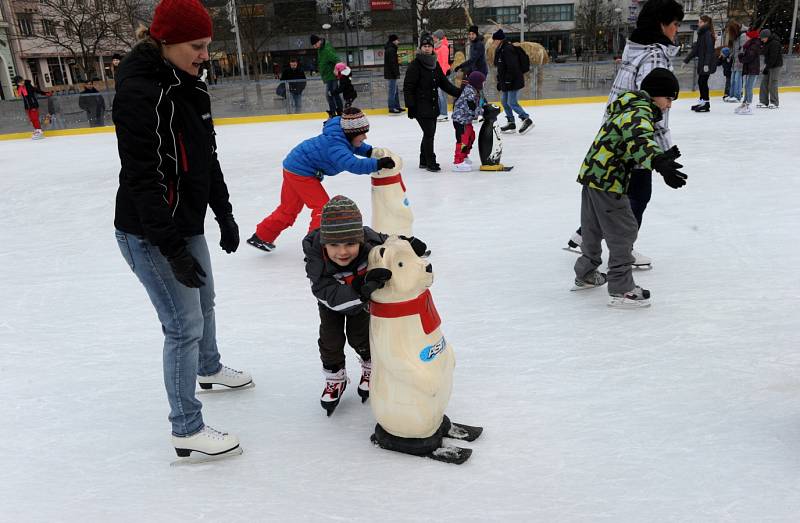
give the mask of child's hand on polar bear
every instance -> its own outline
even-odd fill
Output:
[[[376,268],[368,271],[364,274],[360,275],[353,279],[352,284],[353,289],[366,301],[369,301],[372,293],[376,290],[384,287],[385,283],[391,278],[392,274],[391,270],[383,268]]]
[[[390,169],[394,168],[396,164],[395,164],[394,160],[390,157],[383,157],[378,159],[377,165],[380,170],[386,169]]]

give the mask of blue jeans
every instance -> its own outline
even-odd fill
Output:
[[[290,102],[291,109],[293,109],[295,113],[300,113],[302,110],[302,93],[295,93],[289,92],[291,103]]]
[[[197,375],[205,376],[215,374],[221,367],[215,334],[214,294],[214,284],[208,248],[203,234],[186,238],[187,248],[206,272],[205,285],[199,289],[187,287],[177,281],[167,260],[156,247],[142,237],[116,230],[115,234],[122,256],[144,287],[156,311],[165,337],[163,349],[163,369],[165,386],[170,407],[169,419],[172,424],[172,433],[176,436],[189,436],[198,432],[204,427],[201,411],[202,405],[195,395]]]
[[[399,93],[397,83],[397,79],[387,79],[387,86],[388,92],[387,101],[388,109],[390,110],[394,109],[397,110],[401,109],[399,98]]]
[[[502,91],[501,101],[505,112],[508,123],[514,123],[515,120],[514,115],[515,111],[522,121],[530,117],[519,104],[518,97],[520,90],[516,90],[514,91]]]
[[[743,101],[749,104],[752,103],[753,95],[753,88],[755,83],[758,79],[760,75],[744,75],[744,99]]]
[[[730,83],[729,96],[731,96],[741,100],[742,96],[742,72],[740,69],[739,71],[733,70],[731,76]]]
[[[343,109],[343,102],[341,96],[338,94],[332,94],[334,90],[338,89],[338,81],[336,80],[325,81],[326,98],[328,102],[330,111],[335,114],[337,113],[341,113]]]

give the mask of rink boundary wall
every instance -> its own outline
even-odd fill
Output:
[[[221,118],[213,120],[216,126],[290,121],[309,120],[319,120],[327,117],[327,113],[321,112],[314,113],[267,115]],[[558,98],[531,100],[521,100],[520,105],[527,107],[558,105],[566,105],[596,103],[607,102],[608,96],[588,96],[584,97]],[[112,125],[103,127],[51,130],[46,132],[46,137],[84,135],[89,134],[112,133],[116,131]],[[0,141],[26,139],[30,139],[31,132],[0,134]],[[364,113],[370,115],[388,115],[387,109],[363,109]],[[787,86],[778,88],[780,92],[800,92],[800,86]],[[699,97],[699,91],[688,91],[681,94],[685,97]],[[722,96],[723,90],[709,92],[714,96]],[[754,89],[754,94],[760,90]]]

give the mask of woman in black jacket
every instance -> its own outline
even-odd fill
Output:
[[[403,88],[405,104],[408,110],[408,118],[416,119],[423,132],[423,136],[420,148],[420,160],[419,167],[436,173],[442,169],[437,162],[434,150],[434,139],[439,111],[438,88],[457,98],[462,91],[448,81],[437,61],[434,51],[433,39],[430,35],[426,34],[420,38],[420,50],[415,59],[409,66],[405,76]]]
[[[710,100],[708,82],[710,75],[714,73],[716,69],[717,59],[714,49],[715,39],[715,34],[712,19],[706,15],[702,15],[699,19],[698,23],[697,38],[690,53],[684,58],[684,63],[689,63],[693,58],[698,57],[697,71],[698,75],[698,86],[700,93],[700,100],[698,104],[691,107],[692,110],[698,112],[710,112]]]
[[[140,40],[119,67],[113,113],[121,165],[114,223],[120,252],[146,290],[160,320],[165,338],[163,350],[164,380],[171,409],[172,443],[180,457],[195,451],[213,455],[238,452],[239,438],[204,426],[200,403],[195,396],[196,381],[205,390],[216,384],[234,388],[251,385],[250,375],[221,365],[215,337],[214,283],[204,231],[206,209],[210,205],[221,228],[220,246],[229,254],[236,250],[239,243],[238,227],[233,217],[227,189],[217,157],[214,129],[206,85],[198,78],[202,64],[206,60],[213,27],[210,16],[199,0],[163,0],[156,8],[151,28],[138,31]]]

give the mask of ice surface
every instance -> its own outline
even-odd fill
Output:
[[[240,436],[245,454],[227,461],[175,469],[161,373],[161,330],[144,291],[119,254],[112,229],[118,161],[114,134],[0,142],[1,198],[0,407],[0,521],[15,521],[796,521],[800,512],[800,378],[798,269],[800,94],[782,94],[781,109],[734,117],[732,105],[714,101],[711,114],[691,114],[688,99],[677,101],[670,120],[689,178],[684,190],[671,190],[654,174],[654,193],[636,249],[654,259],[652,271],[635,273],[636,281],[653,292],[653,306],[646,310],[610,310],[605,289],[571,293],[575,255],[561,250],[578,222],[580,187],[575,182],[578,167],[600,123],[601,104],[534,107],[535,129],[524,137],[504,135],[504,162],[516,167],[511,173],[429,174],[416,169],[420,129],[405,117],[371,117],[370,142],[399,152],[405,159],[404,177],[416,217],[415,232],[429,244],[437,280],[432,289],[447,337],[457,351],[456,384],[447,414],[454,421],[486,427],[468,464],[455,466],[380,450],[368,441],[375,421],[352,387],[331,419],[318,405],[323,385],[316,342],[319,319],[303,266],[300,242],[308,223],[308,211],[278,239],[275,253],[266,254],[243,244],[234,256],[217,249],[218,228],[210,215],[207,224],[217,287],[218,335],[224,363],[251,371],[258,386],[250,391],[202,396],[206,423]],[[243,241],[278,201],[282,158],[295,143],[321,129],[318,121],[218,127],[220,153]],[[369,221],[370,179],[346,174],[324,180],[329,194],[343,193],[357,200]],[[437,149],[443,167],[451,161],[455,134],[450,122],[438,124]],[[355,353],[347,349],[352,378],[359,372]]]

